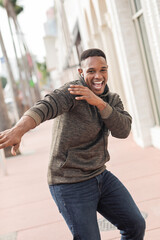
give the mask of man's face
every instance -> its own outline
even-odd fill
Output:
[[[108,70],[107,72],[108,66],[104,58],[100,56],[95,56],[93,57],[89,57],[83,61],[82,62],[81,73],[83,73],[84,79],[89,88],[97,95],[101,95],[104,91],[108,78]],[[80,70],[79,71],[80,73]]]

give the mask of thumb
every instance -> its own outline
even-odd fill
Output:
[[[14,154],[14,157],[17,153],[18,148],[19,150],[19,145],[21,144],[17,144],[13,146],[12,147],[11,152],[13,156]]]

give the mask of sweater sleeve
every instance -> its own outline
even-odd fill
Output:
[[[24,113],[25,116],[29,116],[32,117],[35,121],[37,125],[47,120],[53,119],[54,118],[63,113],[68,111],[74,106],[75,102],[75,98],[69,93],[68,88],[68,84],[65,84],[64,86],[60,88],[55,90],[51,93],[46,95],[43,100],[36,102],[34,106]]]
[[[100,113],[101,116],[103,121],[110,132],[111,132],[112,136],[119,138],[124,138],[128,137],[129,134],[131,129],[132,118],[127,111],[124,110],[123,104],[118,94],[113,94],[106,106]]]

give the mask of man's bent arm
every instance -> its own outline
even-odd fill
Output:
[[[103,109],[99,111],[102,118],[102,119],[110,132],[111,132],[112,136],[119,138],[125,138],[129,135],[131,128],[132,121],[132,117],[129,114],[129,113],[124,110],[123,104],[118,94],[114,94],[107,104]],[[110,110],[112,107],[112,111]]]

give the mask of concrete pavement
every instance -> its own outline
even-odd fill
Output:
[[[71,240],[72,237],[63,219],[59,213],[50,195],[47,184],[47,169],[51,139],[51,135],[52,121],[48,121],[26,134],[23,138],[21,149],[22,155],[7,159],[7,176],[3,176],[0,168],[0,240]],[[111,159],[107,164],[107,168],[115,174],[123,182],[130,192],[138,205],[141,211],[146,218],[147,227],[145,240],[160,240],[160,193],[159,189],[160,181],[160,151],[152,147],[143,149],[137,146],[130,135],[127,139],[123,140],[117,139],[110,137],[109,148]],[[120,239],[119,231],[115,229],[99,215],[98,216],[102,240],[116,240]]]

